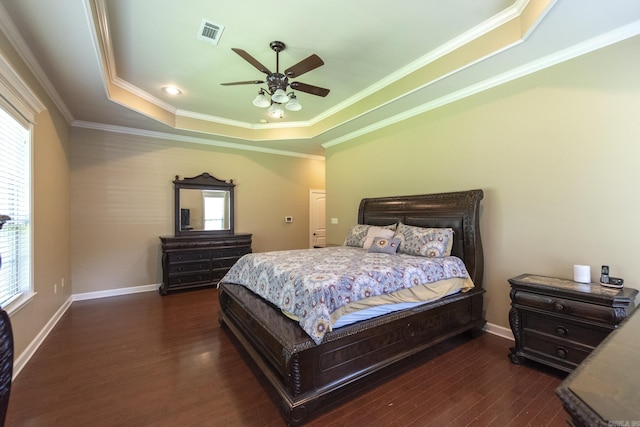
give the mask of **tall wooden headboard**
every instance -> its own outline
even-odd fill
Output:
[[[478,189],[466,191],[408,196],[399,196],[362,199],[359,206],[358,224],[385,225],[401,222],[407,225],[438,228],[452,228],[454,232],[454,242],[451,254],[462,259],[472,280],[477,287],[482,287],[484,260],[480,231],[479,216],[480,202],[483,197],[483,190]]]

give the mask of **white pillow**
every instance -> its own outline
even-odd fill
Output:
[[[363,244],[363,248],[368,250],[371,246],[373,242],[376,237],[388,239],[394,237],[395,231],[393,230],[383,228],[375,226],[369,228],[366,237]]]

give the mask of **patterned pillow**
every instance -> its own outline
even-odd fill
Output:
[[[351,228],[344,241],[343,246],[364,247],[364,245],[368,232],[370,228],[375,226],[364,224],[356,224]],[[387,226],[377,227],[375,228],[379,228],[395,230],[396,228],[396,224],[392,224]]]
[[[429,257],[441,257],[450,256],[453,243],[453,230],[450,228],[427,228],[411,226],[399,223],[394,237],[401,240],[399,252],[405,254]]]
[[[394,237],[395,231],[393,230],[383,228],[374,226],[369,228],[367,235],[363,244],[363,249],[369,249],[373,242],[375,237],[384,238],[390,238]]]
[[[396,254],[401,241],[397,238],[393,238],[375,237],[372,244],[369,249],[369,252],[373,253],[377,253]]]

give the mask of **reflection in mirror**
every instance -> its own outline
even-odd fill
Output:
[[[227,233],[233,234],[234,212],[234,196],[233,192],[235,185],[232,180],[228,183],[214,177],[206,172],[196,177],[180,179],[177,175],[174,182],[175,192],[175,235],[204,234]]]
[[[229,230],[230,224],[230,192],[225,190],[214,190],[180,189],[180,227],[181,231],[188,231],[199,230],[203,231],[220,230]]]

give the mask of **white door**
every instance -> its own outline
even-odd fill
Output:
[[[324,190],[310,190],[310,247],[322,246],[326,244],[326,232],[325,209],[325,205],[326,195]]]

